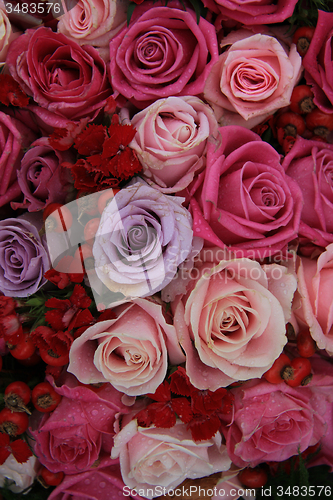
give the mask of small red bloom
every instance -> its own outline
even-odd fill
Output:
[[[29,447],[25,441],[21,439],[18,439],[10,443],[10,438],[8,434],[4,433],[0,433],[0,465],[2,465],[9,456],[12,453],[17,462],[22,463],[26,462],[29,458],[33,455]]]
[[[88,126],[76,137],[74,145],[80,155],[87,156],[98,153],[101,153],[103,149],[103,144],[107,137],[107,132],[105,127],[101,125],[96,125],[92,124]]]
[[[5,74],[0,74],[0,101],[7,106],[10,105],[21,107],[26,107],[29,103],[29,98],[23,91],[17,82],[13,78],[11,75]]]

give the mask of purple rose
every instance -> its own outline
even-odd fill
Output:
[[[37,138],[34,132],[20,121],[13,117],[7,115],[6,113],[0,112],[0,207],[19,197],[21,190],[17,181],[16,172],[20,167],[20,163],[24,154],[23,149],[29,147],[31,143]]]
[[[204,5],[214,12],[221,14],[222,21],[232,19],[246,25],[270,24],[282,22],[292,15],[296,4],[298,0],[279,0],[275,1],[271,0],[242,0],[241,2],[238,0],[203,0]]]
[[[167,6],[146,1],[142,6],[136,7],[130,25],[121,30],[110,42],[110,71],[113,88],[132,102],[138,107],[142,108],[159,98],[183,95],[199,95],[203,90],[206,78],[212,66],[218,60],[218,50],[216,32],[213,25],[201,17],[198,24],[195,12],[188,8],[184,10],[180,2],[170,1]]]
[[[303,65],[305,69],[305,78],[308,84],[311,85],[314,95],[314,102],[324,113],[333,113],[333,59],[332,52],[333,30],[333,13],[326,12],[318,10],[318,22],[309,48],[303,60]]]
[[[105,104],[105,100],[111,93],[111,89],[106,72],[106,64],[100,57],[96,49],[90,46],[81,47],[76,43],[60,33],[55,33],[49,28],[41,27],[37,29],[28,30],[11,44],[7,56],[6,63],[13,77],[28,95],[33,97],[34,101],[41,107],[46,109],[53,114],[75,121],[85,118],[94,119]],[[60,126],[55,123],[55,127]]]
[[[18,183],[24,195],[24,202],[12,204],[13,208],[27,208],[29,212],[33,212],[41,210],[51,203],[55,202],[64,204],[71,186],[70,181],[69,170],[62,167],[62,162],[69,161],[73,158],[71,153],[67,151],[59,151],[54,149],[49,143],[48,138],[42,137],[33,143],[22,159],[20,169],[17,173]]]
[[[187,257],[191,251],[193,235],[192,228],[192,220],[190,214],[182,205],[183,198],[166,195],[142,182],[138,182],[118,192],[103,212],[93,248],[95,263],[96,273],[101,282],[110,290],[122,294],[121,302],[136,297],[144,297],[149,296],[165,287],[175,275],[178,267]]]
[[[41,288],[46,281],[43,276],[50,267],[48,254],[42,242],[38,232],[41,226],[37,228],[35,223],[29,222],[29,220],[36,222],[35,214],[26,214],[18,218],[10,218],[0,221],[0,290],[5,296],[20,297],[26,297],[34,293]]]

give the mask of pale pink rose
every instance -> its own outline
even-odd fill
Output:
[[[314,392],[307,387],[292,388],[285,383],[277,384],[271,384],[262,380],[254,380],[232,390],[235,397],[233,422],[226,430],[227,447],[229,455],[235,465],[240,467],[249,466],[254,467],[262,462],[271,461],[281,462],[305,450],[310,446],[314,445],[325,435],[327,427],[324,418],[324,414],[321,414],[312,398]]]
[[[286,317],[282,305],[269,289],[271,279],[276,279],[285,286],[286,295],[290,304],[297,285],[295,278],[291,279],[284,273],[284,268],[271,270],[270,275],[266,274],[262,267],[256,262],[249,259],[233,259],[231,260],[221,260],[219,264],[205,263],[199,264],[192,271],[193,278],[186,295],[178,296],[172,304],[175,325],[179,340],[186,354],[186,370],[192,384],[199,389],[209,389],[213,391],[237,381],[260,377],[269,369],[282,350],[287,341],[285,330]]]
[[[332,285],[333,279],[333,244],[330,244],[322,254],[317,259],[303,258],[299,258],[297,264],[298,292],[295,297],[293,305],[293,311],[300,327],[308,327],[313,338],[316,342],[319,349],[324,349],[331,355],[333,355],[333,289]]]
[[[215,27],[201,16],[198,23],[195,12],[187,6],[185,10],[181,3],[176,0],[171,0],[166,7],[164,2],[147,2],[135,8],[129,26],[122,29],[110,42],[110,72],[112,85],[115,90],[138,107],[142,108],[159,98],[175,95],[199,95],[203,90],[206,78],[212,66],[218,60],[218,48]]]
[[[0,488],[4,487],[6,481],[8,485],[9,489],[15,493],[19,493],[27,488],[32,485],[35,479],[37,471],[36,470],[38,462],[36,456],[31,456],[26,462],[22,463],[17,462],[12,453],[1,466],[0,464]]]
[[[10,43],[16,38],[20,35],[20,32],[13,26],[8,18],[5,6],[4,0],[0,0],[0,67],[5,63],[6,57]]]
[[[206,81],[204,92],[204,97],[212,105],[217,119],[221,125],[240,125],[250,129],[282,107],[289,105],[292,92],[300,77],[302,60],[296,49],[295,43],[291,45],[290,50],[275,38],[271,36],[260,34],[254,34],[246,30],[239,30],[230,34],[222,40],[221,47],[228,49],[220,55],[217,63],[215,63]]]
[[[114,387],[128,395],[133,396],[154,392],[163,381],[166,375],[169,359],[171,364],[178,364],[183,362],[185,358],[178,343],[175,328],[166,322],[162,312],[162,306],[147,299],[137,299],[113,310],[117,315],[116,319],[99,322],[89,328],[78,338],[73,342],[70,352],[70,363],[67,371],[73,373],[82,383],[91,383],[110,382]]]
[[[73,7],[68,10],[66,0],[61,0],[65,14],[60,17],[57,27],[57,31],[67,36],[81,45],[91,45],[99,49],[100,54],[106,62],[109,58],[109,42],[124,24],[126,20],[126,12],[129,0],[78,0]]]
[[[193,96],[186,96],[182,97],[170,97],[158,100],[132,117],[131,123],[136,129],[136,134],[130,145],[135,150],[142,165],[144,178],[149,184],[165,193],[174,193],[187,187],[197,173],[203,169],[206,163],[206,152],[208,136],[216,137],[218,132],[218,125],[211,108],[198,98]]]
[[[136,420],[130,420],[115,437],[114,446],[111,453],[111,457],[115,458],[119,456],[122,476],[125,483],[129,488],[134,488],[144,497],[151,498],[161,495],[164,487],[168,489],[174,489],[187,478],[193,479],[207,476],[217,472],[228,470],[231,464],[219,431],[209,440],[196,442],[192,439],[191,434],[186,425],[179,421],[170,429],[150,427],[146,428],[139,427]]]

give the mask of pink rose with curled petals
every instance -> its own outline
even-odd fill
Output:
[[[169,360],[171,364],[181,364],[185,359],[178,342],[175,327],[167,323],[162,312],[162,306],[147,299],[136,299],[129,303],[125,304],[114,309],[117,319],[99,322],[86,330],[82,335],[73,342],[70,352],[70,362],[68,371],[76,376],[82,383],[92,383],[109,382],[117,389],[131,396],[141,395],[154,392],[163,381],[166,375]]]
[[[99,388],[91,388],[80,385],[72,375],[67,374],[62,387],[54,386],[56,392],[62,396],[61,402],[52,413],[43,414],[42,418],[30,431],[33,438],[34,452],[40,461],[46,468],[55,473],[62,471],[69,475],[89,470],[100,456],[101,453],[110,453],[113,442],[115,417],[119,412],[128,413],[128,408],[122,404],[121,399],[123,395],[107,383]]]
[[[193,277],[186,294],[178,296],[173,302],[174,322],[180,342],[186,354],[186,372],[194,386],[203,390],[208,389],[213,391],[237,381],[260,377],[268,370],[279,355],[287,341],[285,333],[285,325],[290,315],[292,298],[297,286],[296,278],[286,271],[286,267],[275,265],[262,267],[256,262],[249,259],[222,260],[216,265],[210,262],[198,263],[191,273]],[[283,295],[285,302],[279,303]],[[276,280],[279,286],[273,285]]]
[[[311,255],[315,245],[324,248],[333,241],[333,145],[305,139],[298,137],[290,152],[286,155],[282,165],[288,176],[295,180],[300,188],[306,201],[303,207],[299,231],[300,240],[303,254]]]
[[[209,246],[229,247],[237,256],[254,258],[286,253],[289,242],[297,237],[303,203],[302,193],[296,182],[285,173],[280,164],[280,156],[271,145],[261,140],[257,134],[242,127],[234,126],[219,127],[221,138],[221,146],[217,148],[213,142],[208,144],[206,170],[198,175],[198,180],[189,191],[191,196],[190,207],[192,213],[194,235],[204,238]]]
[[[293,304],[293,311],[298,323],[302,327],[308,327],[313,338],[316,342],[319,349],[324,349],[331,355],[333,355],[333,318],[332,314],[333,294],[332,279],[333,281],[333,244],[330,244],[322,254],[316,260],[308,258],[298,258],[297,265],[298,291]]]
[[[223,20],[233,19],[245,25],[269,24],[282,22],[291,16],[292,16],[297,0],[242,0],[241,2],[238,0],[203,0],[204,5],[214,12],[220,13]]]
[[[303,60],[303,65],[305,69],[304,75],[307,83],[311,85],[314,96],[314,102],[324,113],[333,113],[333,60],[332,51],[333,29],[333,13],[318,10],[318,20],[314,34],[307,52]]]
[[[143,166],[143,174],[145,179],[149,184],[167,194],[178,192],[188,186],[196,174],[204,168],[206,161],[207,141],[209,137],[217,137],[218,124],[210,107],[198,98],[193,96],[173,97],[158,100],[154,103],[135,115],[130,122],[136,130],[136,134],[131,143],[131,148],[135,150],[140,161]]]
[[[293,43],[289,48],[272,36],[257,34],[244,30],[239,30],[230,34],[222,40],[221,47],[226,48],[212,68],[206,81],[204,92],[204,96],[213,108],[217,119],[221,125],[240,125],[250,129],[282,107],[289,105],[292,92],[301,75],[302,60]]]
[[[274,461],[281,462],[316,444],[321,440],[325,441],[327,429],[326,418],[331,402],[327,396],[318,398],[321,383],[314,370],[313,381],[308,386],[293,388],[284,383],[278,384],[271,384],[262,380],[250,381],[232,391],[235,397],[234,404],[234,418],[232,423],[226,430],[226,437],[228,453],[234,464],[240,467],[250,466],[254,467],[261,463],[268,461]],[[332,377],[329,377],[330,390],[332,391]]]
[[[203,91],[205,80],[213,64],[218,58],[218,51],[216,31],[213,25],[201,17],[198,24],[195,12],[188,8],[184,9],[178,1],[170,1],[167,6],[160,2],[146,2],[141,6],[136,7],[129,26],[124,28],[110,41],[110,73],[113,88],[121,95],[128,99],[139,108],[143,108],[157,99],[173,95],[198,95]]]

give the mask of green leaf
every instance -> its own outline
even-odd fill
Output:
[[[137,4],[133,2],[130,2],[128,6],[127,13],[127,26],[129,26],[131,19],[132,15]]]

